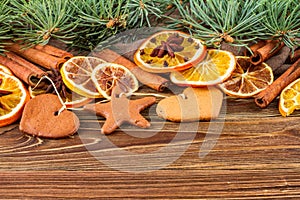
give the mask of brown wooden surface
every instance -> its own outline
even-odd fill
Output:
[[[266,109],[260,109],[254,104],[253,99],[240,99],[226,98],[226,107],[221,112],[225,119],[224,125],[222,118],[211,123],[222,128],[221,134],[212,150],[203,158],[198,157],[210,122],[200,122],[197,133],[187,131],[174,141],[178,128],[178,124],[163,121],[155,116],[152,109],[143,113],[150,119],[153,127],[145,131],[126,125],[122,126],[122,130],[142,135],[144,138],[134,137],[119,130],[107,137],[117,147],[113,148],[105,145],[101,139],[97,120],[87,113],[76,111],[82,121],[79,133],[70,138],[55,140],[44,139],[33,137],[19,133],[18,124],[0,128],[0,199],[101,199],[107,197],[113,198],[152,199],[175,199],[179,198],[210,199],[220,198],[225,199],[258,199],[271,198],[300,199],[300,140],[299,136],[300,126],[300,112],[295,112],[292,116],[285,118],[281,117],[277,108],[278,99]],[[132,166],[134,171],[141,169],[145,172],[125,172],[130,166],[129,160],[135,158],[127,155],[118,155],[118,148],[140,155],[146,154],[151,156],[146,158],[145,163],[150,167],[148,171],[143,168],[143,164]],[[173,162],[161,169],[149,170],[154,167],[159,166],[161,160],[171,157],[177,157],[181,147],[192,143],[186,151]],[[118,170],[104,163],[101,159],[111,160],[120,159],[120,163],[114,163]],[[163,148],[172,141],[173,147],[167,152],[157,153],[159,149]],[[99,150],[107,157],[98,159],[92,155]],[[161,132],[157,130],[163,122],[164,126]],[[212,133],[212,139],[218,137]],[[104,119],[98,118],[101,124]]]

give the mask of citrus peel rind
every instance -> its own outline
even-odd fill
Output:
[[[13,75],[12,71],[7,67],[0,64],[0,71],[10,75]]]

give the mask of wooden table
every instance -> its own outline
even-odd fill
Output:
[[[152,122],[152,128],[145,130],[126,125],[113,134],[106,136],[100,134],[98,120],[103,124],[103,119],[76,110],[81,122],[79,133],[70,138],[55,140],[33,137],[20,133],[17,123],[0,129],[0,199],[99,199],[107,197],[113,198],[154,199],[175,199],[179,198],[212,199],[218,198],[227,199],[246,199],[283,198],[287,199],[300,198],[300,140],[299,136],[300,126],[300,113],[296,112],[289,117],[285,118],[280,115],[277,108],[278,100],[274,101],[267,109],[261,109],[257,107],[252,99],[236,99],[227,97],[220,118],[212,122],[200,122],[197,126],[197,131],[189,131],[188,126],[195,128],[195,124],[183,125],[178,130],[179,124],[164,121],[156,117],[154,112],[155,106],[142,113]]]

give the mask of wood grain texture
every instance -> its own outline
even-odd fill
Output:
[[[22,134],[19,130],[17,123],[0,129],[0,199],[111,199],[115,198],[126,199],[268,199],[300,199],[300,148],[299,127],[300,112],[295,112],[291,117],[282,118],[277,108],[278,100],[274,101],[267,109],[259,109],[252,99],[238,99],[226,97],[220,118],[212,122],[191,123],[180,126],[176,123],[166,122],[155,115],[155,105],[142,113],[152,124],[151,128],[144,130],[128,125],[124,125],[113,134],[105,137],[100,134],[100,127],[105,119],[80,111],[75,111],[81,122],[80,130],[73,137],[56,140],[43,139]],[[198,157],[204,144],[212,144],[217,142],[205,157]],[[176,88],[170,88],[171,91],[178,92]],[[129,168],[133,168],[133,172],[126,172]],[[166,151],[159,151],[167,147]],[[124,154],[120,149],[129,154]]]
[[[164,121],[154,115],[154,107],[142,112],[152,123],[152,128],[144,130],[127,125],[122,126],[117,132],[106,137],[101,137],[99,128],[104,119],[80,111],[76,111],[82,123],[79,132],[74,137],[57,140],[43,139],[22,134],[18,129],[18,124],[0,128],[0,199],[100,199],[104,198],[139,199],[214,199],[218,198],[227,199],[300,199],[300,148],[299,127],[300,113],[296,111],[292,116],[285,118],[281,117],[277,108],[278,99],[266,109],[261,109],[256,106],[252,99],[242,99],[226,98],[222,114],[223,118],[218,119],[213,122],[201,122],[197,125],[197,132],[185,130],[178,135],[178,124]],[[216,143],[212,150],[203,158],[199,157],[200,149],[205,140],[213,140],[217,138]],[[134,155],[147,155],[142,162],[133,166],[136,172],[125,172],[135,161]],[[205,138],[211,123],[218,127],[222,127],[221,135],[217,137],[217,133],[211,132],[211,137]],[[156,169],[167,157],[176,159],[162,168]],[[172,143],[169,151],[158,151]],[[182,155],[177,155],[186,144],[187,148]],[[113,169],[107,162],[115,159]],[[120,149],[132,154],[119,154]],[[104,139],[108,139],[115,146],[110,146]],[[143,169],[145,163],[149,168],[154,170]],[[100,159],[94,155],[103,155]]]

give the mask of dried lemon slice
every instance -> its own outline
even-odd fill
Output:
[[[70,59],[66,62],[65,62],[60,70],[62,78],[66,86],[71,90],[83,96],[91,98],[99,98],[103,96],[97,91],[97,90],[92,80],[91,79],[92,72],[97,65],[101,64],[106,62],[104,60],[95,57],[75,56]]]
[[[229,78],[224,82],[218,85],[226,94],[240,98],[247,98],[252,97],[263,90],[267,87],[272,83],[274,79],[272,69],[265,63],[257,65],[253,65],[250,61],[250,57],[240,56],[236,56],[237,64],[235,69]]]
[[[283,89],[280,95],[279,106],[279,110],[282,116],[286,117],[294,112],[294,110],[299,110],[300,108],[300,79],[297,79],[291,83]]]
[[[16,77],[3,72],[0,72],[0,127],[8,125],[14,122],[20,118],[21,117],[23,108],[25,104],[30,98],[28,92],[21,81]]]
[[[208,50],[205,59],[203,60],[195,66],[185,70],[178,72],[173,72],[170,74],[170,78],[173,83],[180,85],[192,86],[197,87],[202,86],[215,85],[222,82],[228,78],[231,74],[235,68],[236,62],[234,55],[230,52],[221,50]]]
[[[202,45],[201,41],[196,39],[185,33],[178,31],[162,31],[153,35],[144,42],[139,48],[136,52],[134,56],[134,60],[137,65],[143,69],[150,72],[157,73],[170,72],[176,70],[181,70],[186,69],[191,67],[195,64],[200,62],[205,56],[206,52],[206,47]]]
[[[125,67],[121,65],[112,63],[104,63],[99,65],[93,70],[91,78],[95,85],[99,93],[104,97],[108,99],[112,98],[111,97],[112,89],[116,86],[114,85],[118,84],[123,93],[129,95],[131,94],[138,89],[138,82],[135,76]]]

